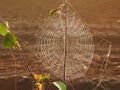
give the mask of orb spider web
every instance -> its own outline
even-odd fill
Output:
[[[91,32],[88,27],[83,24],[81,20],[68,8],[67,2],[64,2],[65,6],[62,4],[64,7],[61,13],[57,15],[55,15],[46,21],[44,25],[38,30],[36,34],[37,38],[37,53],[40,58],[40,61],[42,61],[43,65],[47,67],[45,68],[50,71],[53,75],[55,75],[60,78],[62,78],[65,82],[69,82],[80,78],[80,77],[84,76],[88,69],[92,61],[93,56],[94,52],[94,45],[93,36]]]
[[[80,78],[85,76],[92,62],[92,60],[96,59],[98,54],[101,54],[101,51],[105,51],[105,53],[103,53],[101,57],[97,58],[103,60],[103,62],[101,65],[101,70],[104,74],[104,69],[106,68],[109,55],[110,55],[111,46],[110,42],[105,39],[100,37],[100,34],[95,35],[97,33],[90,31],[86,24],[82,22],[80,18],[75,14],[73,12],[70,8],[72,7],[68,5],[68,3],[66,3],[67,5],[67,8],[63,8],[62,13],[58,15],[54,15],[53,17],[46,20],[44,25],[38,30],[36,34],[37,38],[37,55],[38,55],[40,60],[39,60],[46,68],[52,74],[58,77],[63,79],[65,82],[76,81],[74,80],[79,80]],[[19,74],[20,76],[21,72],[19,71],[16,72]],[[8,72],[8,73],[13,75],[15,73]],[[98,53],[98,49],[100,50]]]

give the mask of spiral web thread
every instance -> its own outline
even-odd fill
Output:
[[[74,15],[72,11],[67,7],[66,7],[60,15],[56,15],[51,18],[47,21],[45,23],[37,32],[37,53],[40,58],[40,59],[44,65],[44,66],[48,66],[45,68],[50,71],[51,74],[57,75],[57,77],[61,78],[67,82],[72,81],[83,76],[87,71],[92,60],[94,52],[94,47],[93,38],[91,33],[88,28],[84,25],[78,17]],[[74,74],[74,78],[73,76]]]

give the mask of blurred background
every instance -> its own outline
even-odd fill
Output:
[[[87,24],[92,31],[96,32],[101,36],[107,40],[112,42],[112,49],[107,68],[104,74],[106,78],[108,87],[111,90],[120,90],[120,0],[69,0],[73,6],[76,11],[75,11],[82,20]],[[31,56],[32,54],[27,48],[31,50],[35,50],[36,40],[36,35],[35,37],[36,32],[39,28],[44,22],[45,19],[48,18],[48,12],[50,9],[58,7],[63,1],[64,0],[0,0],[0,15],[4,20],[9,21],[11,31],[12,31],[19,37],[21,41],[25,43],[25,45],[22,44],[24,51],[24,53],[29,60],[31,62],[29,63],[34,71],[38,72],[41,71],[41,67],[37,60],[34,56],[35,55]],[[2,38],[0,35],[0,79],[1,77],[0,83],[0,87],[3,87],[0,90],[8,90],[8,88],[5,88],[5,87],[3,83],[4,80],[4,83],[9,82],[7,85],[10,87],[9,90],[14,90],[14,84],[12,89],[11,84],[10,83],[11,82],[15,83],[13,78],[13,80],[8,78],[15,77],[14,76],[15,71],[14,66],[14,62],[10,53],[8,50],[4,49],[3,44]],[[16,62],[17,66],[17,74],[21,76],[25,75],[29,75],[26,69],[21,60],[22,58],[19,54],[19,53],[14,52],[17,60]],[[93,61],[93,62],[90,69],[87,73],[89,78],[96,78],[99,74],[100,65],[100,61]],[[28,89],[29,86],[32,85],[32,81],[29,79],[24,79],[18,78],[18,87],[20,87],[16,90],[31,90],[30,88]],[[90,83],[83,82],[82,84],[76,84],[76,89],[74,90],[92,90],[92,87]],[[6,79],[5,80],[6,76],[10,81],[5,81]],[[22,83],[26,83],[26,86],[23,85]],[[101,90],[105,90],[102,88],[98,89]],[[46,90],[52,90],[50,88]]]

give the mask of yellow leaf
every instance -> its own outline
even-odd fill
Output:
[[[43,75],[34,74],[34,76],[35,80],[39,80],[42,76]]]
[[[14,45],[13,49],[18,49],[22,51],[22,49],[18,41],[17,40],[15,47]]]
[[[43,87],[41,83],[37,83],[35,84],[36,86],[36,90],[42,90],[42,86]]]
[[[57,10],[58,9],[53,9],[49,11],[49,15],[51,18],[54,14],[55,16],[55,14]]]

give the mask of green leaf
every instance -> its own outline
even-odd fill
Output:
[[[66,90],[66,86],[63,82],[59,81],[53,82],[53,84],[60,90]]]
[[[7,33],[4,37],[4,47],[9,48],[13,48],[17,43],[18,42],[16,36],[12,33],[11,32]]]
[[[8,29],[9,25],[8,27],[8,22],[3,22],[5,23],[0,23],[0,33],[3,37],[4,36],[10,31]]]
[[[53,9],[49,11],[49,15],[51,18],[54,14],[55,16],[55,14],[57,10],[58,9]]]
[[[39,82],[41,82],[46,79],[50,79],[50,74],[49,74],[45,76],[42,76],[39,80]]]

